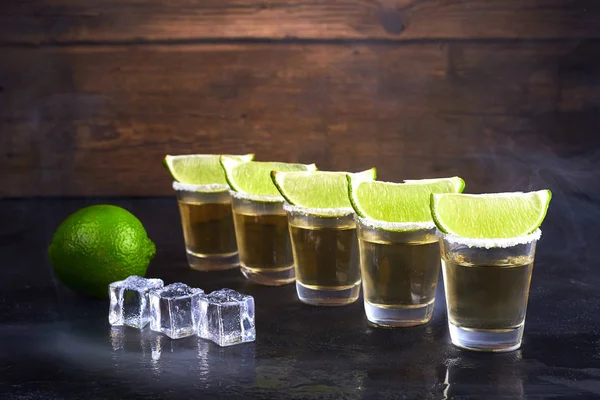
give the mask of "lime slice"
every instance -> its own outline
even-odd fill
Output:
[[[194,155],[180,155],[176,156],[168,155],[164,158],[163,163],[170,173],[175,181],[188,184],[197,185],[209,185],[220,184],[227,185],[226,178],[219,161],[220,155],[198,154]],[[244,161],[250,161],[254,158],[254,154],[248,154],[239,156],[229,156]]]
[[[432,215],[439,230],[445,233],[461,237],[478,239],[511,238],[531,234],[540,226],[545,217],[552,193],[547,189],[534,192],[524,193],[520,192],[476,195],[466,194],[433,194],[431,200]]]
[[[354,209],[359,216],[371,219],[393,223],[433,223],[429,206],[431,193],[460,193],[464,188],[464,181],[458,177],[404,181],[409,183],[395,183],[375,181],[366,181],[354,176],[348,175],[348,193]]]
[[[357,173],[318,171],[310,172],[284,172],[274,171],[272,174],[273,181],[287,202],[294,205],[306,208],[318,209],[329,208],[350,208],[351,204],[348,198],[346,175],[355,176],[362,180],[373,180],[376,176],[376,168],[371,169]]]
[[[315,164],[302,164],[275,162],[256,162],[254,161],[246,162],[233,157],[223,156],[220,161],[226,176],[227,181],[232,189],[238,192],[244,193],[256,196],[280,196],[280,193],[274,185],[270,177],[271,171],[309,171],[316,170]]]

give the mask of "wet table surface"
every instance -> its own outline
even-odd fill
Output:
[[[425,326],[406,329],[377,329],[367,325],[361,300],[346,307],[316,308],[298,302],[293,284],[282,287],[262,287],[246,281],[237,270],[202,274],[187,267],[175,198],[121,199],[41,199],[1,200],[0,215],[0,399],[96,399],[119,398],[138,399],[221,398],[423,399],[600,398],[600,339],[598,245],[598,225],[573,213],[551,212],[561,209],[561,198],[555,198],[538,247],[522,349],[511,353],[497,354],[474,353],[455,348],[449,341],[443,287],[439,285],[433,320]],[[174,341],[148,330],[112,329],[107,320],[108,301],[84,298],[69,291],[55,280],[45,252],[55,229],[67,215],[84,206],[102,202],[126,207],[142,220],[157,248],[157,255],[150,267],[147,276],[163,278],[166,283],[181,281],[210,291],[227,287],[256,296],[257,342],[224,348],[194,337]]]

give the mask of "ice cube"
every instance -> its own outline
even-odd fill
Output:
[[[256,336],[255,331],[255,319],[254,300],[252,296],[242,294],[230,289],[222,289],[213,292],[206,296],[200,299],[200,321],[198,329],[198,335],[203,338],[210,340],[221,346],[225,346],[254,341]]]
[[[178,339],[193,335],[197,332],[197,328],[200,308],[199,303],[200,298],[204,296],[204,291],[196,288],[192,288],[185,284],[181,283],[174,283],[163,288],[153,290],[149,293],[151,318],[150,325],[151,330],[163,333],[173,339]]]
[[[141,329],[150,322],[150,314],[148,296],[149,290],[160,288],[164,286],[164,282],[160,279],[148,279],[133,275],[124,280],[114,282],[109,285],[110,306],[109,311],[109,324],[116,326],[125,325]]]

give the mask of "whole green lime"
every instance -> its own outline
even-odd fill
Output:
[[[149,238],[141,222],[132,214],[123,208],[111,205],[96,205],[81,209],[67,217],[58,228],[48,249],[50,260],[57,278],[72,290],[82,294],[97,297],[108,297],[108,285],[112,282],[124,279],[131,275],[144,276],[148,266],[156,251],[155,245]]]

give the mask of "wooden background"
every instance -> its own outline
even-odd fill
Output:
[[[470,191],[527,189],[555,185],[563,170],[584,170],[578,160],[596,161],[600,123],[600,0],[591,0],[185,0],[5,0],[0,8],[0,196],[157,195],[171,194],[170,181],[160,162],[165,154],[196,153],[257,153],[257,159],[314,162],[322,169],[358,170],[377,165],[381,180],[461,175]]]

